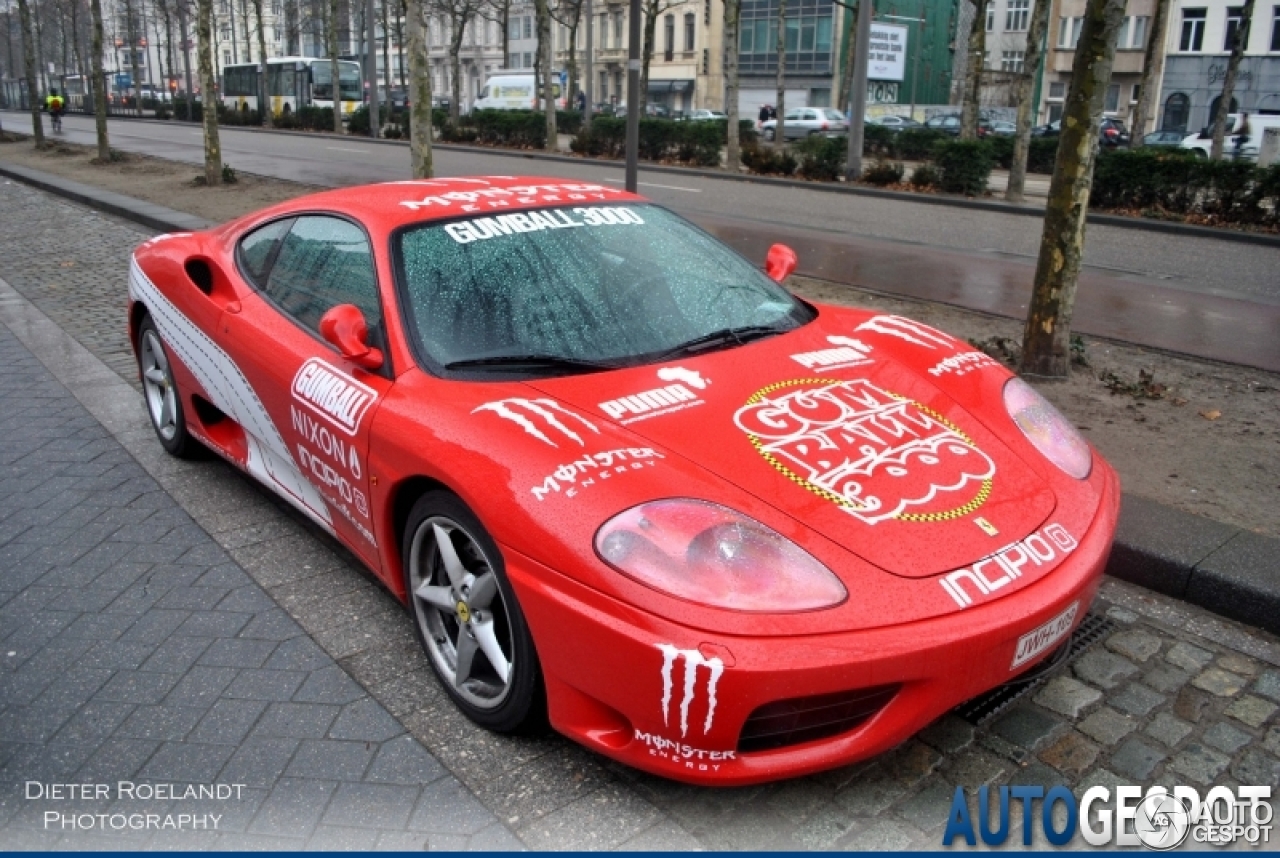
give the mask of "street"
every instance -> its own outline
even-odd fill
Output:
[[[956,787],[1063,784],[1079,794],[1088,786],[1275,784],[1280,778],[1280,643],[1267,634],[1120,581],[1107,580],[1069,665],[1024,695],[947,716],[881,759],[792,781],[724,791],[689,787],[622,768],[557,737],[499,738],[465,721],[435,682],[402,608],[336,544],[221,461],[180,462],[164,456],[146,420],[123,321],[129,252],[148,232],[22,185],[4,182],[0,192],[0,352],[9,368],[0,388],[0,571],[0,846],[12,849],[333,847],[413,849],[939,849]],[[644,190],[678,211],[742,229],[780,221],[799,233],[870,236],[911,235],[919,247],[895,241],[886,247],[941,254],[988,243],[1002,255],[1035,241],[1037,219],[879,201],[864,212],[859,198],[642,172]],[[241,782],[250,797],[226,803],[225,828],[184,834],[84,831],[47,826],[50,810],[107,811],[84,799],[58,808],[23,793],[26,782],[122,781]],[[1117,229],[1090,229],[1094,266],[1126,263],[1136,290],[1165,269],[1180,290],[1266,309],[1280,305],[1273,249]],[[226,131],[226,160],[323,184],[401,178],[405,152],[397,147]],[[194,161],[200,143],[188,127],[116,123],[116,145]],[[511,156],[441,152],[438,161],[449,172],[510,172]],[[613,168],[537,162],[527,171],[610,180]]]
[[[942,302],[1019,319],[1024,317],[1040,236],[1040,218],[946,206],[644,170],[641,166],[640,192],[686,216],[746,254],[759,259],[775,240],[791,244],[800,253],[800,273],[889,293]],[[1095,224],[1090,226],[1074,328],[1082,332],[1280,372],[1280,279],[1276,278],[1280,248]],[[224,161],[238,170],[323,186],[407,179],[408,154],[405,146],[325,136],[221,128]],[[587,161],[536,160],[511,151],[487,151],[437,149],[436,166],[440,175],[501,175],[519,172],[622,184],[622,165]],[[111,120],[112,147],[190,163],[203,163],[202,131],[184,123]],[[88,145],[95,143],[91,117],[69,116],[65,121],[65,140]],[[5,128],[20,129],[28,116],[6,111]]]

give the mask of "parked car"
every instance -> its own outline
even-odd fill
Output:
[[[541,101],[541,94],[537,92],[535,75],[531,72],[496,72],[487,78],[472,107],[473,110],[493,109],[498,110],[522,110],[535,109]],[[552,80],[553,95],[558,109],[565,109],[565,101],[558,81]]]
[[[1017,127],[1016,123],[1005,120],[995,120],[990,123],[988,127],[988,133],[995,136],[1014,136],[1017,132]]]
[[[1099,133],[1099,143],[1101,148],[1111,149],[1130,145],[1130,136],[1123,122],[1113,117],[1104,116],[1100,122]],[[1047,136],[1059,136],[1061,128],[1061,119],[1032,129],[1032,136],[1040,137]]]
[[[831,108],[802,107],[790,109],[786,112],[784,119],[784,136],[788,140],[820,135],[831,137],[847,134],[849,129],[848,120],[842,112]],[[761,123],[761,133],[765,140],[772,141],[776,134],[777,119],[771,119]]]
[[[208,230],[151,237],[133,252],[126,322],[139,368],[143,404],[160,445],[175,457],[211,450],[248,473],[344,545],[401,603],[443,691],[475,724],[504,733],[549,724],[594,752],[658,775],[701,784],[748,784],[848,765],[899,745],[957,705],[1050,663],[1088,613],[1110,552],[1121,497],[1116,474],[1073,425],[1032,387],[962,340],[898,315],[802,302],[781,286],[798,261],[783,244],[770,248],[763,269],[670,211],[610,185],[563,178],[489,177],[377,184],[302,196]]]
[[[728,120],[727,114],[720,111],[705,109],[695,109],[684,118],[690,121],[709,121]]]
[[[884,115],[876,117],[868,118],[866,123],[880,125],[895,131],[923,127],[921,123],[912,118],[896,115]]]
[[[1184,132],[1176,130],[1160,130],[1145,135],[1142,140],[1142,146],[1147,147],[1178,148],[1186,136]]]
[[[1255,161],[1258,159],[1264,132],[1270,128],[1280,128],[1280,116],[1250,114],[1248,119],[1250,133],[1240,148],[1238,158]],[[1205,127],[1197,134],[1189,135],[1179,144],[1181,148],[1190,149],[1198,155],[1207,158],[1211,151],[1213,129],[1211,125]],[[1224,142],[1224,155],[1229,158],[1236,158],[1236,139],[1242,115],[1233,113],[1228,116],[1227,132]]]

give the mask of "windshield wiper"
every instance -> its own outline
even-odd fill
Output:
[[[748,325],[744,326],[723,328],[685,342],[663,353],[659,359],[666,359],[676,356],[696,353],[729,344],[742,345],[753,340],[787,332],[790,328],[781,328],[771,325]]]
[[[496,368],[517,370],[532,370],[549,369],[585,372],[605,371],[618,368],[617,364],[545,354],[516,354],[483,356],[452,361],[443,366],[447,370],[482,368]]]

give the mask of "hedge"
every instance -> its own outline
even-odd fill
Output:
[[[1198,215],[1221,223],[1280,226],[1280,164],[1262,168],[1245,161],[1210,161],[1197,158],[1191,151],[1145,148],[1100,151],[1095,167],[1090,202],[1096,208],[1137,209],[1155,214]]]
[[[984,194],[994,161],[991,145],[987,141],[950,139],[936,143],[933,152],[933,160],[940,172],[939,189],[945,192],[976,196]]]
[[[666,119],[642,118],[639,123],[638,155],[642,160],[671,161],[699,166],[718,166],[720,162],[720,151],[727,142],[727,121],[678,121]],[[589,127],[581,129],[571,143],[571,149],[576,153],[592,157],[621,158],[625,155],[626,118],[599,116],[593,119]],[[756,136],[751,121],[743,121],[741,125],[740,138],[745,146],[753,142]]]

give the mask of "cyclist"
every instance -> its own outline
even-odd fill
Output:
[[[60,133],[62,129],[61,120],[65,105],[64,99],[60,96],[57,89],[52,89],[46,99],[46,106],[51,116],[52,126],[54,131]]]

